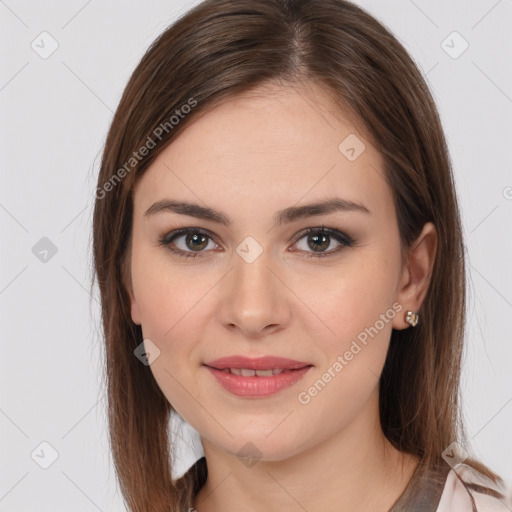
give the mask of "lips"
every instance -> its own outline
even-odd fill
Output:
[[[310,363],[279,357],[271,356],[267,356],[256,358],[250,358],[243,356],[230,356],[207,362],[205,365],[218,370],[227,370],[231,373],[248,377],[253,376],[269,376],[292,370],[297,370],[311,365]]]
[[[217,382],[229,392],[240,397],[249,398],[262,398],[267,397],[296,384],[310,369],[313,365],[309,363],[284,358],[268,356],[257,358],[249,358],[242,356],[232,356],[207,362],[204,365]]]

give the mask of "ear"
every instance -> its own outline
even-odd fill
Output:
[[[141,325],[141,317],[138,305],[135,296],[133,288],[131,273],[131,258],[129,252],[126,256],[122,263],[122,275],[123,283],[127,292],[129,296],[130,303],[131,317],[133,322],[138,325]]]
[[[424,225],[419,237],[412,243],[407,251],[407,255],[398,286],[396,299],[403,307],[403,314],[395,316],[393,320],[393,328],[398,329],[404,329],[410,326],[404,319],[406,311],[410,310],[417,313],[420,309],[429,287],[437,249],[437,232],[433,223],[429,222]]]
[[[131,308],[131,317],[133,322],[138,325],[141,325],[141,319],[139,308],[133,293],[133,289],[130,289],[129,292]]]

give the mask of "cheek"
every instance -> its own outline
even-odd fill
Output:
[[[191,403],[198,401],[202,404],[201,390],[195,385],[193,368],[200,365],[198,343],[204,336],[204,323],[207,317],[206,302],[200,300],[206,290],[192,287],[176,278],[171,279],[158,277],[162,275],[155,266],[153,270],[155,275],[147,279],[139,289],[139,300],[143,304],[141,313],[143,336],[156,344],[161,352],[149,367],[159,387],[168,401],[178,413],[185,417],[190,415]]]
[[[200,273],[193,270],[192,265],[188,268],[184,265],[170,264],[168,256],[155,253],[154,249],[150,251],[141,249],[138,254],[134,254],[132,260],[132,277],[135,295],[141,319],[143,337],[152,341],[160,351],[159,356],[151,363],[150,368],[160,388],[170,403],[180,412],[180,407],[190,406],[190,393],[197,394],[190,369],[201,364],[201,354],[199,350],[199,340],[204,338],[205,327],[211,316],[212,305],[208,291],[214,287],[219,278],[211,273]]]
[[[355,258],[331,271],[316,274],[313,287],[310,279],[297,278],[296,292],[316,315],[303,316],[310,319],[309,330],[313,330],[315,324],[323,325],[320,339],[329,340],[328,352],[342,349],[360,334],[375,324],[387,311],[389,316],[395,313],[392,307],[394,300],[396,284],[396,265],[386,263],[377,253],[374,258]],[[391,320],[383,325],[379,322],[377,327],[389,336],[391,329]]]
[[[141,250],[132,258],[132,277],[136,301],[141,317],[144,336],[148,338],[158,340],[166,347],[171,347],[176,339],[185,340],[182,335],[186,333],[188,338],[193,338],[194,332],[198,332],[198,313],[201,309],[201,298],[214,284],[213,280],[210,284],[208,278],[202,279],[195,275],[194,271],[183,266],[170,263],[170,258],[163,249],[153,249]]]
[[[397,313],[393,307],[393,283],[390,277],[377,279],[379,272],[370,272],[367,267],[364,272],[354,271],[348,276],[332,278],[325,290],[322,301],[317,300],[315,307],[324,322],[334,333],[324,330],[325,335],[316,337],[317,354],[323,354],[321,363],[313,376],[305,381],[300,388],[299,406],[297,410],[302,423],[317,422],[314,418],[333,418],[329,424],[319,420],[318,429],[326,436],[332,434],[351,421],[377,392],[379,378],[386,359],[393,319]],[[319,322],[316,318],[311,322]]]

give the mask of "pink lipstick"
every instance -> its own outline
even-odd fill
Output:
[[[205,363],[206,367],[219,383],[228,391],[238,396],[256,398],[269,396],[293,385],[301,379],[312,366],[310,363],[293,360],[285,358],[270,356],[255,358],[250,358],[243,356],[230,356]]]

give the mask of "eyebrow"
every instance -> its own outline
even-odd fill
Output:
[[[355,211],[370,214],[371,212],[367,207],[360,203],[335,197],[320,201],[300,206],[293,206],[277,212],[274,216],[274,221],[277,225],[288,224],[303,218],[314,216],[327,214],[339,211]],[[223,213],[209,207],[203,207],[198,204],[182,201],[178,201],[167,199],[163,199],[156,202],[145,211],[144,216],[147,218],[156,214],[166,212],[172,212],[218,223],[229,227],[232,224],[230,219]]]

